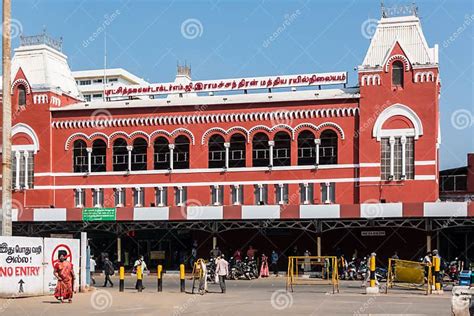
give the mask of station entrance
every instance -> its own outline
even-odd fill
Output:
[[[87,232],[92,253],[96,258],[99,269],[102,260],[106,255],[115,262],[130,268],[139,255],[143,255],[151,271],[160,263],[167,270],[178,270],[179,264],[184,263],[189,271],[195,258],[209,258],[211,251],[216,245],[227,258],[234,256],[235,250],[239,250],[243,259],[246,255],[251,246],[257,259],[264,253],[269,258],[273,250],[279,255],[278,266],[279,271],[287,271],[288,257],[305,255],[320,256],[344,256],[349,262],[353,257],[362,258],[373,252],[377,252],[377,266],[385,266],[392,255],[397,251],[398,257],[418,262],[428,250],[437,249],[447,261],[456,257],[468,264],[474,260],[474,249],[468,241],[474,239],[474,218],[440,219],[414,218],[404,219],[395,219],[312,220],[284,221],[280,220],[236,221],[201,221],[99,222],[44,222],[38,223],[18,222],[14,223],[14,234],[47,237],[60,234],[76,237],[83,231]]]

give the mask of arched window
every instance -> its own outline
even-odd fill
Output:
[[[314,165],[316,162],[316,151],[315,136],[313,132],[306,130],[301,132],[298,136],[298,165]]]
[[[169,148],[169,144],[168,140],[164,137],[158,137],[154,142],[154,168],[155,170],[159,170],[168,169],[170,166]]]
[[[246,139],[244,135],[237,133],[232,135],[230,139],[229,160],[229,168],[241,167],[245,167],[246,161]]]
[[[88,156],[85,141],[81,140],[76,140],[73,145],[73,168],[74,172],[80,173],[87,172],[88,170]]]
[[[132,156],[132,160],[131,169],[135,171],[136,170],[146,170],[147,168],[147,149],[148,145],[146,140],[142,138],[136,138],[133,143]]]
[[[128,155],[127,144],[126,140],[122,138],[118,138],[118,139],[114,141],[113,148],[113,171],[124,171],[128,170]]]
[[[252,161],[252,165],[255,167],[269,166],[270,162],[269,151],[269,143],[268,145],[269,140],[268,136],[264,133],[257,133],[253,138],[252,142],[253,152]]]
[[[321,142],[319,150],[319,164],[337,164],[338,143],[338,139],[337,135],[334,131],[330,130],[324,130],[321,134],[320,138]]]
[[[275,166],[290,166],[291,162],[291,138],[289,134],[285,132],[281,131],[276,134],[274,138],[273,158]]]
[[[21,106],[26,105],[26,89],[24,85],[18,85],[18,105]]]
[[[189,169],[189,158],[190,142],[189,140],[186,136],[182,135],[176,138],[175,141],[174,160],[173,165],[174,169]]]
[[[92,149],[91,166],[92,172],[105,172],[106,170],[106,155],[107,147],[105,141],[98,139],[93,142]]]
[[[395,86],[399,86],[403,87],[404,81],[404,64],[400,61],[396,60],[398,61],[393,62],[392,67],[392,85]]]
[[[225,167],[225,149],[224,144],[225,140],[224,139],[221,135],[215,134],[209,138],[208,150],[208,154],[209,168],[221,168]]]

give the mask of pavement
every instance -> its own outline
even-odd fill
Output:
[[[365,289],[360,287],[361,281],[340,281],[340,293],[332,295],[332,285],[302,285],[294,287],[294,292],[286,292],[286,277],[251,280],[227,280],[227,294],[221,294],[219,284],[209,284],[209,292],[204,295],[191,294],[192,280],[186,279],[186,293],[179,293],[179,277],[175,275],[165,275],[163,279],[163,292],[157,292],[157,277],[149,276],[144,279],[145,290],[139,294],[134,288],[135,278],[131,276],[126,276],[124,292],[119,292],[117,276],[113,278],[114,288],[96,287],[85,293],[76,294],[72,303],[59,303],[51,296],[10,299],[0,299],[0,315],[57,315],[61,314],[66,316],[95,314],[112,315],[254,315],[348,315],[391,314],[405,315],[409,314],[436,315],[451,315],[451,291],[447,290],[444,294],[425,296],[422,291],[394,289],[387,294],[381,294],[374,296],[365,294]],[[96,276],[97,285],[102,284],[104,278]]]

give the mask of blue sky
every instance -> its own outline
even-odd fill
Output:
[[[380,17],[380,0],[269,1],[255,0],[251,1],[197,0],[193,1],[69,0],[13,0],[14,27],[28,35],[40,33],[44,26],[53,37],[64,37],[63,52],[68,55],[71,68],[76,71],[103,67],[104,33],[98,30],[102,25],[106,28],[108,48],[108,67],[121,67],[151,82],[168,82],[173,80],[176,72],[176,63],[186,61],[192,65],[193,78],[205,79],[333,71],[349,71],[350,83],[355,84],[356,72],[352,69],[362,62],[369,43],[361,30],[363,24],[367,19]],[[440,63],[442,84],[441,109],[442,138],[441,153],[441,168],[448,168],[466,165],[466,152],[474,152],[474,0],[426,0],[416,2],[426,38],[430,46],[436,43],[440,44]],[[271,41],[270,36],[284,25],[285,19],[289,22],[283,31]],[[183,34],[182,25],[186,20],[190,26]],[[386,7],[400,2],[385,0]],[[17,47],[19,39],[15,37],[12,47]],[[193,33],[193,22],[197,27],[197,33]]]

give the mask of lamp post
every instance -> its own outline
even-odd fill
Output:
[[[2,71],[3,75],[2,104],[3,123],[2,140],[2,211],[1,218],[2,222],[1,233],[2,236],[12,236],[12,218],[11,214],[12,210],[11,171],[11,127],[12,123],[11,112],[11,30],[11,0],[3,0],[2,33]]]

